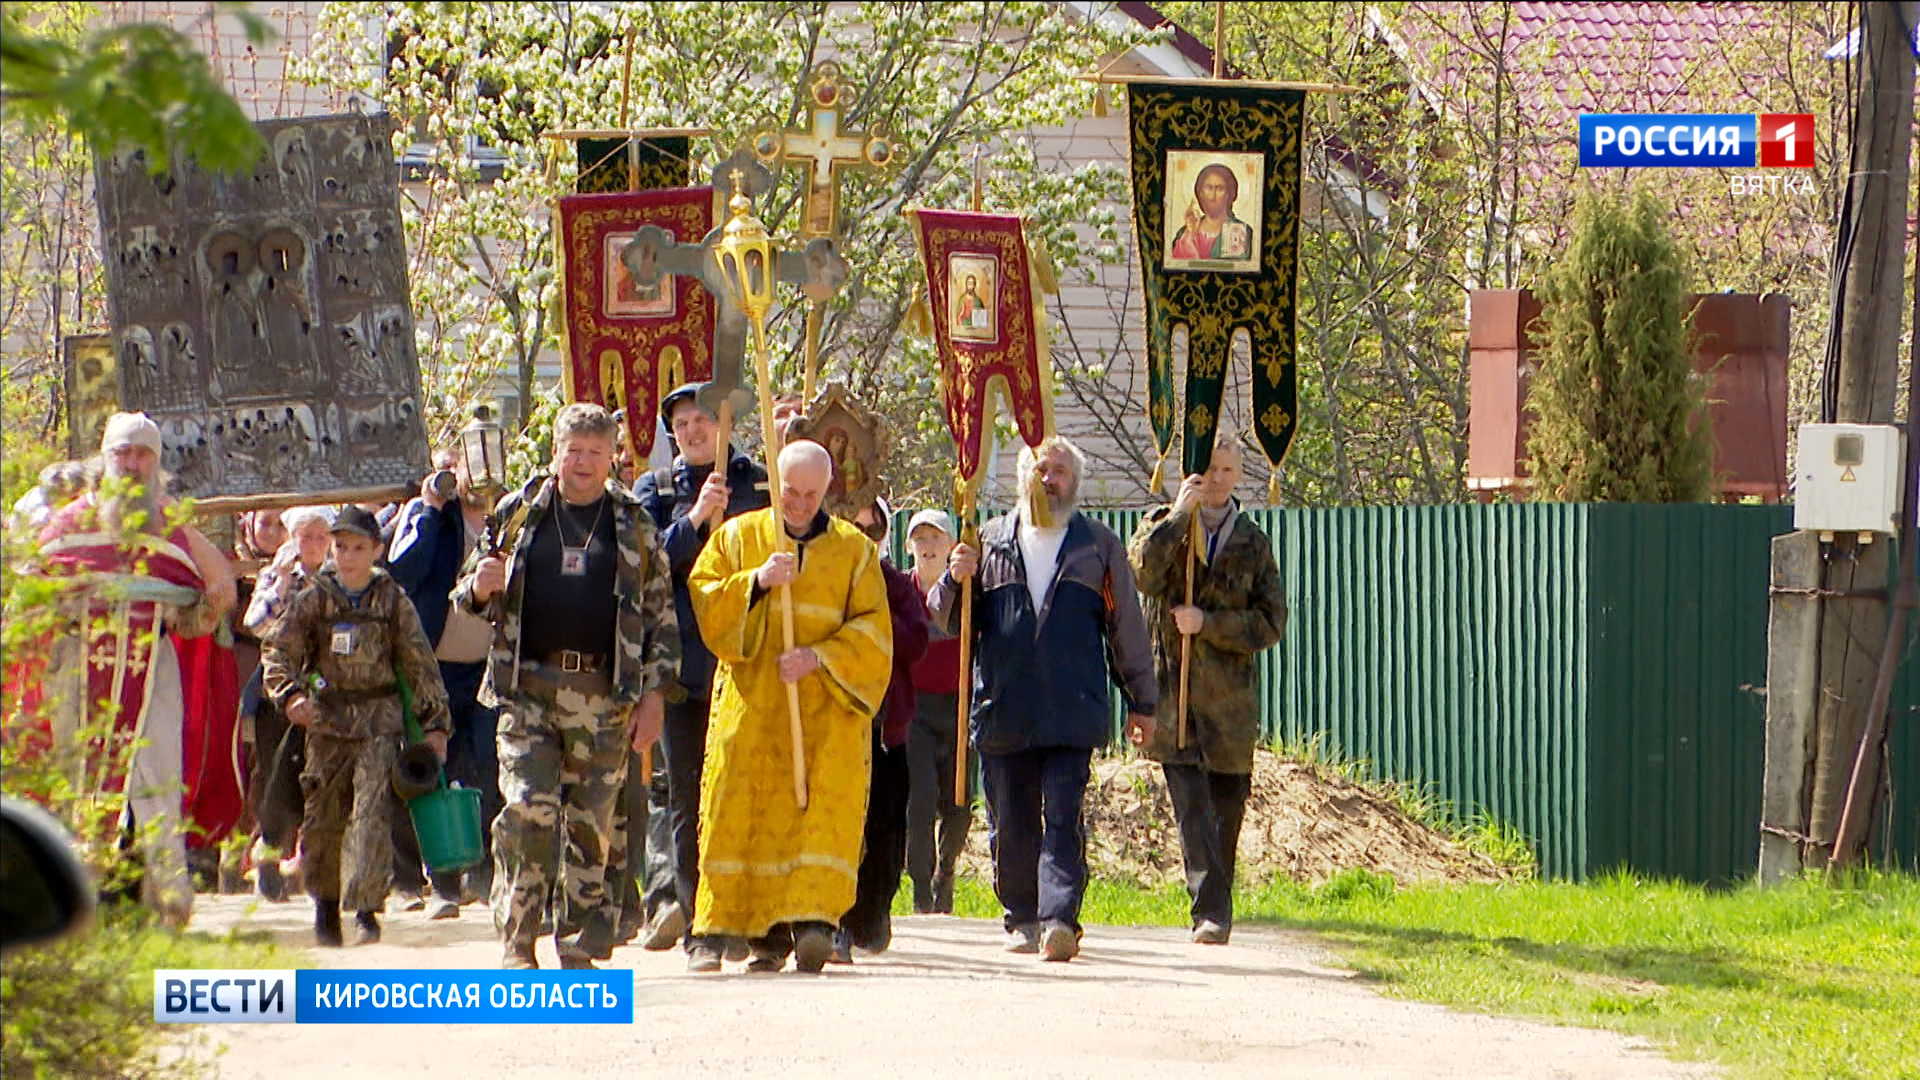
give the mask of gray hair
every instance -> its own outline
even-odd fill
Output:
[[[83,487],[89,490],[96,489],[107,479],[112,462],[104,452],[78,462],[84,480]],[[174,476],[163,466],[156,466],[155,472],[153,497],[158,497],[166,493],[174,481]]]
[[[552,440],[556,447],[568,439],[585,436],[595,436],[613,440],[617,437],[618,425],[612,416],[602,405],[586,402],[574,402],[563,407],[555,417]]]
[[[320,506],[301,506],[284,510],[281,515],[281,521],[290,538],[295,536],[303,526],[318,522],[330,528],[333,522],[334,514],[331,508]]]
[[[39,473],[38,486],[51,496],[72,497],[84,490],[88,484],[87,465],[85,461],[64,461],[48,465]]]
[[[1040,458],[1062,451],[1069,459],[1077,490],[1085,475],[1086,461],[1084,454],[1076,445],[1064,436],[1055,434],[1044,439],[1035,447],[1022,446],[1019,451],[1016,466],[1019,475],[1023,477],[1032,472]]]

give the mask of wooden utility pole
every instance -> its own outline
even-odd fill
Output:
[[[1811,677],[1814,692],[1793,682],[1793,671],[1769,669],[1768,754],[1760,877],[1771,882],[1808,868],[1825,866],[1837,839],[1849,784],[1869,725],[1868,706],[1888,631],[1887,591],[1893,546],[1886,537],[1868,544],[1851,535],[1839,535],[1826,547],[1817,590],[1787,586],[1788,593],[1817,606],[1818,615],[1781,618],[1783,582],[1776,581],[1770,657],[1811,654]],[[1861,68],[1845,200],[1852,216],[1842,226],[1834,272],[1832,340],[1837,344],[1837,371],[1824,396],[1823,420],[1890,425],[1894,420],[1903,293],[1915,68],[1908,27],[1920,24],[1920,4],[1912,0],[1878,0],[1862,4]],[[1780,545],[1805,545],[1805,538],[1783,537],[1775,541],[1776,568],[1797,561]],[[1859,763],[1868,777],[1879,776],[1879,747],[1870,745]],[[1817,634],[1816,642],[1788,641],[1796,625]]]

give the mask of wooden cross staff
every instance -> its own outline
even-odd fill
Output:
[[[798,237],[808,240],[831,237],[837,232],[839,174],[844,170],[863,167],[884,168],[894,160],[895,145],[879,131],[842,130],[841,123],[851,92],[836,64],[830,61],[819,64],[809,85],[808,126],[800,128],[762,130],[754,135],[752,144],[755,155],[770,168],[803,167],[809,171]],[[805,365],[803,371],[802,401],[813,403],[818,374],[818,352],[825,301],[817,299],[809,305],[805,325]]]

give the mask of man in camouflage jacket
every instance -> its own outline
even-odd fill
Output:
[[[316,934],[321,945],[341,945],[341,909],[357,913],[356,944],[379,941],[377,914],[383,908],[392,878],[393,771],[405,736],[398,679],[407,680],[417,721],[443,761],[451,720],[438,664],[414,607],[396,581],[372,564],[380,532],[371,514],[357,507],[345,507],[332,524],[334,559],[310,578],[262,643],[263,689],[291,723],[307,728],[305,762],[300,778],[305,803],[301,832],[303,878],[316,906]]]
[[[451,601],[492,620],[497,630],[480,699],[501,709],[497,737],[503,808],[494,825],[495,872],[491,904],[508,968],[534,968],[534,948],[556,880],[564,885],[553,931],[563,968],[587,968],[611,955],[616,939],[617,904],[609,903],[606,876],[614,804],[624,785],[629,746],[646,746],[658,739],[665,701],[683,694],[677,681],[680,647],[669,566],[649,514],[623,487],[611,481],[616,425],[604,408],[579,402],[562,409],[555,422],[553,475],[536,477],[496,507],[490,541],[475,552]]]
[[[1256,656],[1281,640],[1288,611],[1269,537],[1240,511],[1231,493],[1241,477],[1240,453],[1232,442],[1224,440],[1215,448],[1208,472],[1187,478],[1173,506],[1152,511],[1133,537],[1129,552],[1153,633],[1156,675],[1160,691],[1158,723],[1146,753],[1162,764],[1180,832],[1196,943],[1225,944],[1232,925],[1232,889],[1238,841],[1260,729]],[[1179,690],[1183,635],[1190,640],[1186,741],[1180,745]],[[1200,540],[1191,607],[1186,602],[1189,540],[1195,515],[1200,517]]]

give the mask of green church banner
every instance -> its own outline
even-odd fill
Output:
[[[1152,484],[1159,491],[1165,460],[1172,452],[1177,422],[1182,427],[1182,476],[1206,471],[1221,420],[1223,395],[1235,334],[1244,330],[1251,346],[1253,433],[1275,472],[1284,459],[1297,426],[1295,351],[1299,214],[1305,90],[1220,84],[1133,83],[1128,88],[1136,233],[1146,294],[1149,416],[1159,461]],[[1175,394],[1173,343],[1179,326],[1188,336],[1185,394]]]

